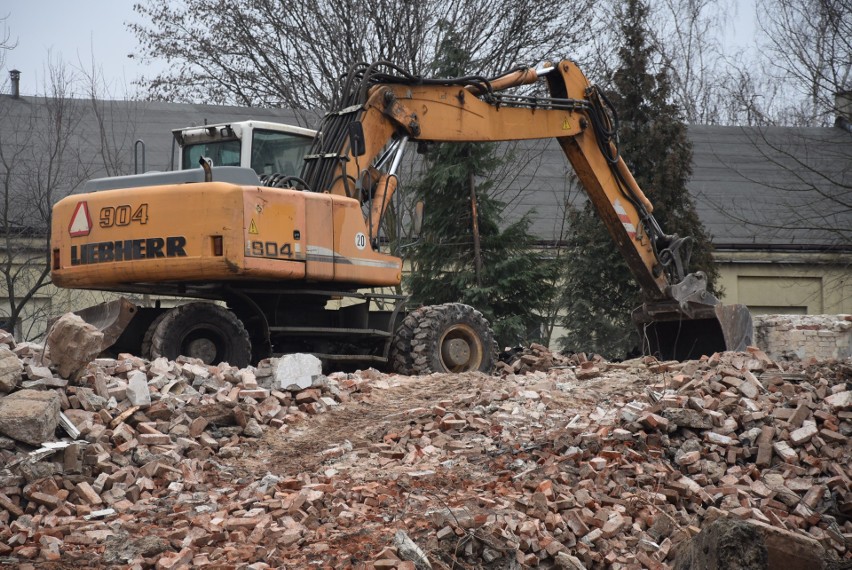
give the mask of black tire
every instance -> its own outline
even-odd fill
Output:
[[[150,341],[150,359],[163,356],[172,360],[181,355],[200,359],[207,364],[217,364],[223,362],[242,368],[248,366],[251,356],[251,346],[248,333],[242,323],[232,312],[221,306],[205,302],[193,302],[169,310],[152,325],[153,330]]]
[[[421,307],[408,314],[396,330],[394,336],[389,357],[390,363],[393,371],[399,374],[406,375],[411,375],[415,374],[413,367],[413,357],[411,341],[414,336],[414,332],[423,316],[424,312],[427,307]]]
[[[394,346],[392,364],[398,372],[408,374],[429,374],[435,372],[448,372],[457,373],[471,371],[491,372],[497,361],[497,345],[488,322],[479,311],[468,305],[457,303],[425,306],[409,314],[397,330]]]
[[[140,351],[142,357],[149,360],[152,360],[157,357],[152,355],[151,349],[154,335],[160,323],[165,317],[168,311],[163,311],[155,317],[155,318],[151,323],[146,331],[141,344]]]

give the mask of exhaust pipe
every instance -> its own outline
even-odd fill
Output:
[[[204,182],[212,182],[213,178],[212,175],[211,160],[203,156],[199,157],[199,163],[204,172]]]

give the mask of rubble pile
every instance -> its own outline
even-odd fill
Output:
[[[496,368],[496,373],[503,375],[512,374],[524,374],[532,372],[547,371],[558,369],[573,368],[578,379],[590,379],[599,375],[601,368],[598,364],[606,362],[602,356],[595,354],[577,353],[569,355],[551,351],[541,344],[533,343],[528,347],[520,347],[506,350]]]
[[[650,358],[614,363],[581,355],[554,357],[542,347],[532,347],[498,376],[473,374],[408,377],[367,371],[322,375],[315,359],[301,354],[243,369],[189,360],[97,359],[61,377],[40,346],[0,338],[0,466],[0,566],[64,564],[80,567],[184,568],[192,567],[421,569],[426,568],[689,568],[690,555],[718,542],[719,531],[756,537],[755,561],[785,561],[785,568],[819,568],[852,563],[852,499],[849,434],[852,430],[852,361],[776,363],[759,350],[718,354],[694,362],[660,362]],[[65,349],[52,345],[47,352],[53,360]]]

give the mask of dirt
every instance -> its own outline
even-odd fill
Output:
[[[450,460],[435,469],[422,469],[399,460],[384,466],[365,459],[383,442],[390,441],[420,422],[436,407],[468,411],[500,392],[507,399],[525,387],[498,377],[475,373],[412,377],[390,376],[375,384],[372,390],[336,409],[309,418],[282,431],[267,430],[262,438],[247,444],[241,458],[224,462],[237,476],[253,481],[267,473],[284,478],[295,478],[308,473],[322,480],[325,473],[336,489],[347,492],[378,481],[386,494],[376,499],[383,502],[383,516],[376,520],[365,520],[349,532],[326,537],[323,547],[337,552],[337,558],[349,564],[369,560],[381,549],[390,545],[388,530],[398,527],[416,535],[419,527],[423,532],[416,538],[432,560],[445,563],[435,567],[498,569],[520,568],[513,551],[502,541],[473,529],[441,540],[435,538],[433,521],[446,516],[446,524],[459,525],[459,518],[485,516],[490,512],[471,497],[488,494],[498,482],[509,484],[514,476],[533,465],[545,447],[551,449],[556,443],[544,426],[530,425],[531,418],[521,415],[504,427],[505,446],[479,449],[473,436],[457,452],[459,460]],[[551,388],[547,409],[561,409],[568,420],[577,415],[588,416],[596,407],[621,398],[646,380],[617,369],[598,378],[580,382],[569,376],[558,386],[542,374],[540,379],[525,379],[528,388]],[[304,549],[307,562],[328,560],[327,552],[312,553],[310,545]],[[539,437],[523,436],[535,432]]]
[[[674,565],[674,570],[768,570],[768,552],[760,533],[753,527],[739,520],[728,518],[720,518],[704,528],[679,552]]]
[[[256,474],[261,468],[280,476],[293,476],[301,472],[314,471],[321,465],[330,461],[320,453],[350,442],[354,451],[366,449],[372,444],[381,442],[386,434],[393,434],[411,425],[420,408],[430,409],[445,400],[453,402],[452,408],[457,410],[459,398],[475,398],[485,392],[505,390],[509,385],[502,378],[477,373],[462,374],[435,374],[428,376],[394,376],[395,384],[364,395],[362,401],[352,401],[328,413],[314,416],[284,432],[267,430],[262,438],[251,446],[245,456],[250,458],[231,463],[232,467],[247,474]],[[568,410],[583,411],[594,408],[595,403],[603,404],[628,392],[630,388],[642,382],[638,375],[631,379],[619,374],[610,374],[590,381],[566,383],[561,391],[555,391],[554,403]]]

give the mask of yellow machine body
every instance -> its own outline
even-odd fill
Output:
[[[213,181],[145,187],[141,192],[137,189],[106,190],[69,196],[55,205],[53,217],[53,280],[58,286],[118,291],[135,290],[144,282],[156,291],[158,283],[181,283],[216,280],[333,281],[370,286],[398,285],[401,278],[401,259],[375,251],[369,246],[365,223],[358,200],[341,196]]]

